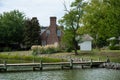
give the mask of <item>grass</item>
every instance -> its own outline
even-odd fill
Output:
[[[87,58],[85,57],[90,58],[96,60],[100,59],[99,58],[103,61],[107,60],[107,56],[110,58],[111,62],[116,62],[120,63],[120,50],[94,50],[88,53],[79,52],[81,53],[79,53],[79,57]]]
[[[61,62],[61,59],[52,58],[46,57],[35,56],[31,55],[32,51],[17,51],[13,52],[1,52],[0,55],[0,60],[1,62],[0,63],[3,63],[4,60],[8,62],[6,63],[20,63],[33,62],[40,62],[42,60],[44,62]],[[65,60],[64,59],[64,61],[65,61]]]
[[[94,50],[87,52],[83,51],[85,52],[78,50],[78,54],[79,53],[77,56],[73,54],[72,57],[74,57],[86,59],[91,59],[96,60],[101,59],[99,60],[106,61],[107,60],[107,56],[110,58],[111,62],[116,62],[120,63],[120,50],[102,50],[94,49]],[[72,50],[72,52],[73,52],[73,51]]]
[[[0,52],[0,54],[13,55],[24,55],[22,56],[27,55],[31,55],[32,51],[12,51],[10,52]]]
[[[107,57],[108,56],[112,62],[119,62],[120,64],[120,50],[94,50],[89,52],[84,52],[78,51],[79,53],[79,55],[75,55],[74,52],[69,53],[65,52],[61,53],[47,54],[41,54],[37,56],[35,56],[35,60],[34,59],[34,56],[31,55],[32,51],[23,51],[7,52],[0,52],[0,59],[8,59],[6,60],[10,63],[25,62],[33,62],[33,59],[35,62],[40,62],[41,59],[43,62],[59,62],[63,59],[69,59],[70,57],[73,58],[78,58],[78,59],[82,58],[86,60],[88,59],[91,60],[89,59],[97,60],[99,59],[103,61],[106,61]]]

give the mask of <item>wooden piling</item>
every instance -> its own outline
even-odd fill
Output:
[[[39,65],[40,69],[41,71],[43,69],[43,65],[41,60],[40,63],[40,67]]]
[[[107,59],[106,62],[109,63],[110,61],[109,57],[107,55]]]
[[[61,65],[61,69],[64,69],[63,66],[64,65]]]
[[[84,69],[84,67],[85,66],[81,65],[81,68]]]
[[[33,67],[33,71],[38,70],[42,70],[43,69],[43,65],[41,60],[39,66],[37,66]]]
[[[74,60],[70,59],[70,69],[73,69],[73,61]]]
[[[81,58],[81,62],[83,62],[83,58]]]
[[[90,68],[92,68],[93,64],[93,60],[91,58],[90,63]]]
[[[63,64],[61,64],[61,69],[65,69],[63,67]],[[60,60],[63,62],[63,59]]]
[[[7,65],[5,64],[7,64],[5,60],[4,63],[4,71],[7,71]]]

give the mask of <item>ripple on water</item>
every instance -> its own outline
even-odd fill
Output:
[[[40,71],[35,72],[29,71],[31,72],[15,72],[13,73],[14,72],[7,73],[9,72],[5,73],[0,73],[0,80],[120,80],[120,72],[119,70],[105,69],[77,69],[75,70],[58,70],[50,71],[46,71],[38,72]]]

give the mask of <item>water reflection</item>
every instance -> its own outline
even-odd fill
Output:
[[[0,73],[0,80],[120,80],[120,71],[116,70],[104,69],[78,69],[76,70],[58,70],[50,71],[46,71],[38,72],[40,71],[34,72],[20,72],[10,73],[12,72],[8,73]]]

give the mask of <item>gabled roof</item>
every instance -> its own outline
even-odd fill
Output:
[[[45,27],[41,27],[41,35],[50,27],[47,26]]]
[[[90,35],[86,34],[85,33],[82,37],[82,40],[85,41],[92,41],[93,39]]]

